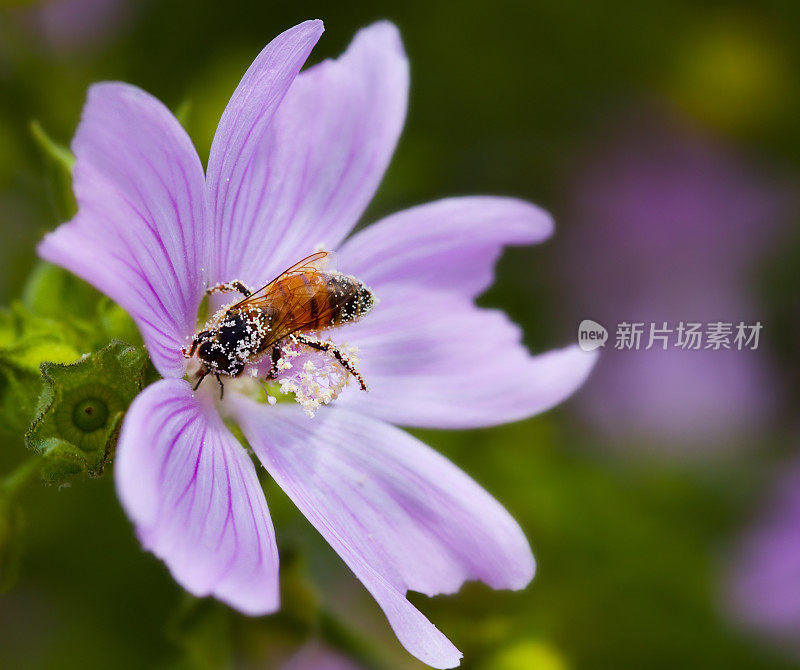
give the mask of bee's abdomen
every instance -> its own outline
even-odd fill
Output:
[[[328,297],[330,312],[329,326],[335,326],[358,320],[368,313],[374,305],[375,301],[374,296],[369,288],[359,280],[351,276],[336,273],[327,276]]]

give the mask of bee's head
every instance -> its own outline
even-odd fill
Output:
[[[205,330],[200,332],[194,337],[190,351],[193,356],[194,352],[203,365],[200,373],[221,373],[232,376],[237,376],[243,371],[244,365],[232,355],[231,351],[220,342],[215,331]]]

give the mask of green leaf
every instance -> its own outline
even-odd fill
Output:
[[[100,476],[113,454],[124,412],[143,386],[147,357],[143,349],[115,341],[99,352],[85,356],[72,364],[43,363],[41,367],[44,384],[39,399],[36,415],[25,436],[26,444],[44,458],[43,477],[49,483],[64,483],[77,476]]]
[[[122,340],[137,346],[141,344],[141,337],[132,319],[124,310],[84,282],[62,269],[42,261],[33,271],[23,291],[22,301],[0,310],[0,431],[20,435],[26,433],[36,415],[44,380],[40,369],[43,363],[70,364],[116,340]],[[65,463],[73,463],[72,470],[84,468],[81,452],[73,452],[63,444],[48,444],[42,448],[47,453],[63,454]]]
[[[42,261],[34,268],[23,290],[22,305],[31,313],[25,314],[17,308],[19,319],[30,321],[29,328],[34,327],[46,332],[62,334],[64,339],[85,350],[96,350],[116,338],[135,345],[142,344],[141,336],[133,320],[125,310],[82,280],[62,268]]]
[[[7,360],[0,359],[0,428],[6,434],[19,436],[24,433],[35,415],[38,399],[42,386],[41,376],[21,369],[9,364]]]
[[[138,346],[142,344],[141,335],[134,321],[126,311],[109,298],[102,296],[97,305],[96,313],[98,327],[106,340],[118,339]]]
[[[0,430],[19,435],[25,432],[34,417],[42,384],[40,365],[45,360],[67,363],[77,360],[81,354],[77,348],[78,336],[62,324],[34,315],[17,303],[4,310],[0,310]]]
[[[81,356],[80,349],[87,344],[85,333],[70,327],[62,322],[33,314],[20,303],[13,303],[10,308],[0,311],[0,359],[5,359],[12,365],[22,368],[38,375],[40,363],[47,360],[55,362],[72,362]]]
[[[62,268],[40,260],[29,276],[23,289],[21,300],[22,304],[33,313],[45,317],[71,320],[85,318],[97,309],[101,294],[87,283]]]

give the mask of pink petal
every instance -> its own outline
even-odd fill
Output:
[[[395,214],[354,235],[337,252],[341,269],[362,279],[372,288],[380,302],[364,320],[331,333],[335,340],[358,346],[359,367],[370,388],[368,394],[349,388],[338,401],[342,404],[399,425],[446,428],[465,428],[498,424],[529,417],[554,406],[572,394],[584,381],[597,357],[573,347],[532,357],[521,343],[521,331],[500,312],[477,308],[471,301],[492,282],[494,265],[505,244],[532,244],[550,236],[553,226],[549,215],[534,205],[510,198],[470,197],[443,200]]]
[[[800,627],[800,593],[796,587],[800,580],[800,469],[800,461],[794,460],[784,465],[767,501],[752,527],[741,538],[731,558],[726,577],[726,596],[731,614],[746,626],[794,649],[795,654],[800,653],[799,637]]]
[[[136,87],[117,82],[92,85],[72,147],[77,159],[73,175],[79,211],[75,218],[45,237],[38,250],[42,257],[80,276],[124,307],[138,323],[155,366],[163,376],[181,376],[185,367],[180,348],[194,329],[197,308],[203,293],[203,267],[207,257],[205,241],[209,239],[202,166],[190,140],[172,114],[159,101]]]
[[[433,287],[471,297],[477,296],[492,283],[494,266],[504,246],[536,244],[546,239],[554,232],[551,216],[538,207],[518,199],[499,197],[476,196],[445,199],[396,213],[370,226],[346,241],[338,252],[341,269],[357,276],[378,291],[386,285],[411,284],[427,289]]]
[[[250,444],[271,475],[354,572],[379,603],[404,648],[423,661],[436,668],[455,667],[461,654],[404,596],[409,589],[430,595],[455,592],[466,579],[480,579],[495,588],[523,589],[534,575],[534,561],[523,532],[502,506],[457,467],[415,438],[385,423],[337,408],[322,409],[314,420],[307,418],[298,408],[290,406],[266,407],[240,397],[234,401],[234,412]]]
[[[252,211],[264,187],[265,171],[269,171],[264,156],[272,136],[268,132],[279,106],[324,29],[322,21],[311,19],[280,34],[265,47],[250,66],[232,96],[222,116],[213,141],[208,164],[208,189],[215,225],[215,282],[228,281],[235,278],[251,281],[242,271],[244,254],[255,252],[251,245],[261,240],[266,232],[263,228],[255,234],[251,227],[253,219],[269,210]]]
[[[173,576],[186,590],[197,596],[212,595],[247,614],[256,615],[275,611],[279,605],[278,576],[278,556],[271,519],[253,464],[245,450],[226,428],[208,399],[195,396],[186,381],[170,379],[157,382],[146,389],[134,400],[126,416],[117,449],[115,472],[117,490],[124,508],[134,523],[143,546],[165,561]]]
[[[358,367],[370,388],[366,394],[351,384],[337,401],[343,406],[401,425],[440,428],[466,428],[501,424],[533,416],[556,405],[571,395],[586,379],[596,359],[596,352],[587,353],[574,346],[532,356],[521,343],[521,331],[501,311],[478,308],[467,298],[443,291],[422,290],[412,285],[387,285],[375,291],[381,301],[363,321],[340,329],[333,339],[358,347]]]
[[[397,29],[391,23],[381,22],[359,32],[344,55],[337,60],[326,60],[296,77],[268,128],[259,137],[258,151],[241,158],[232,170],[241,186],[218,213],[217,222],[221,230],[219,256],[224,259],[220,278],[239,277],[255,285],[263,284],[291,264],[312,252],[318,246],[333,250],[355,225],[377,188],[392,155],[405,118],[408,88],[408,65]]]

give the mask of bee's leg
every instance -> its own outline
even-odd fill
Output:
[[[204,371],[200,376],[196,384],[192,389],[196,391],[199,387],[202,382],[209,373],[207,372],[209,371]]]
[[[205,290],[206,294],[212,294],[217,292],[224,293],[235,291],[240,293],[246,298],[252,294],[252,290],[240,281],[236,280],[229,282],[220,284]]]
[[[277,344],[273,346],[270,354],[271,360],[271,368],[268,377],[272,379],[276,378],[279,371],[278,368],[278,363],[280,360],[282,353],[280,348]]]
[[[220,400],[224,399],[223,398],[224,392],[224,386],[222,382],[221,383],[220,375],[217,373],[215,376],[220,387]]]
[[[295,333],[292,337],[299,343],[303,344],[309,347],[332,355],[343,368],[357,379],[362,390],[367,392],[367,386],[362,376],[347,357],[330,341],[321,341],[303,334]]]

